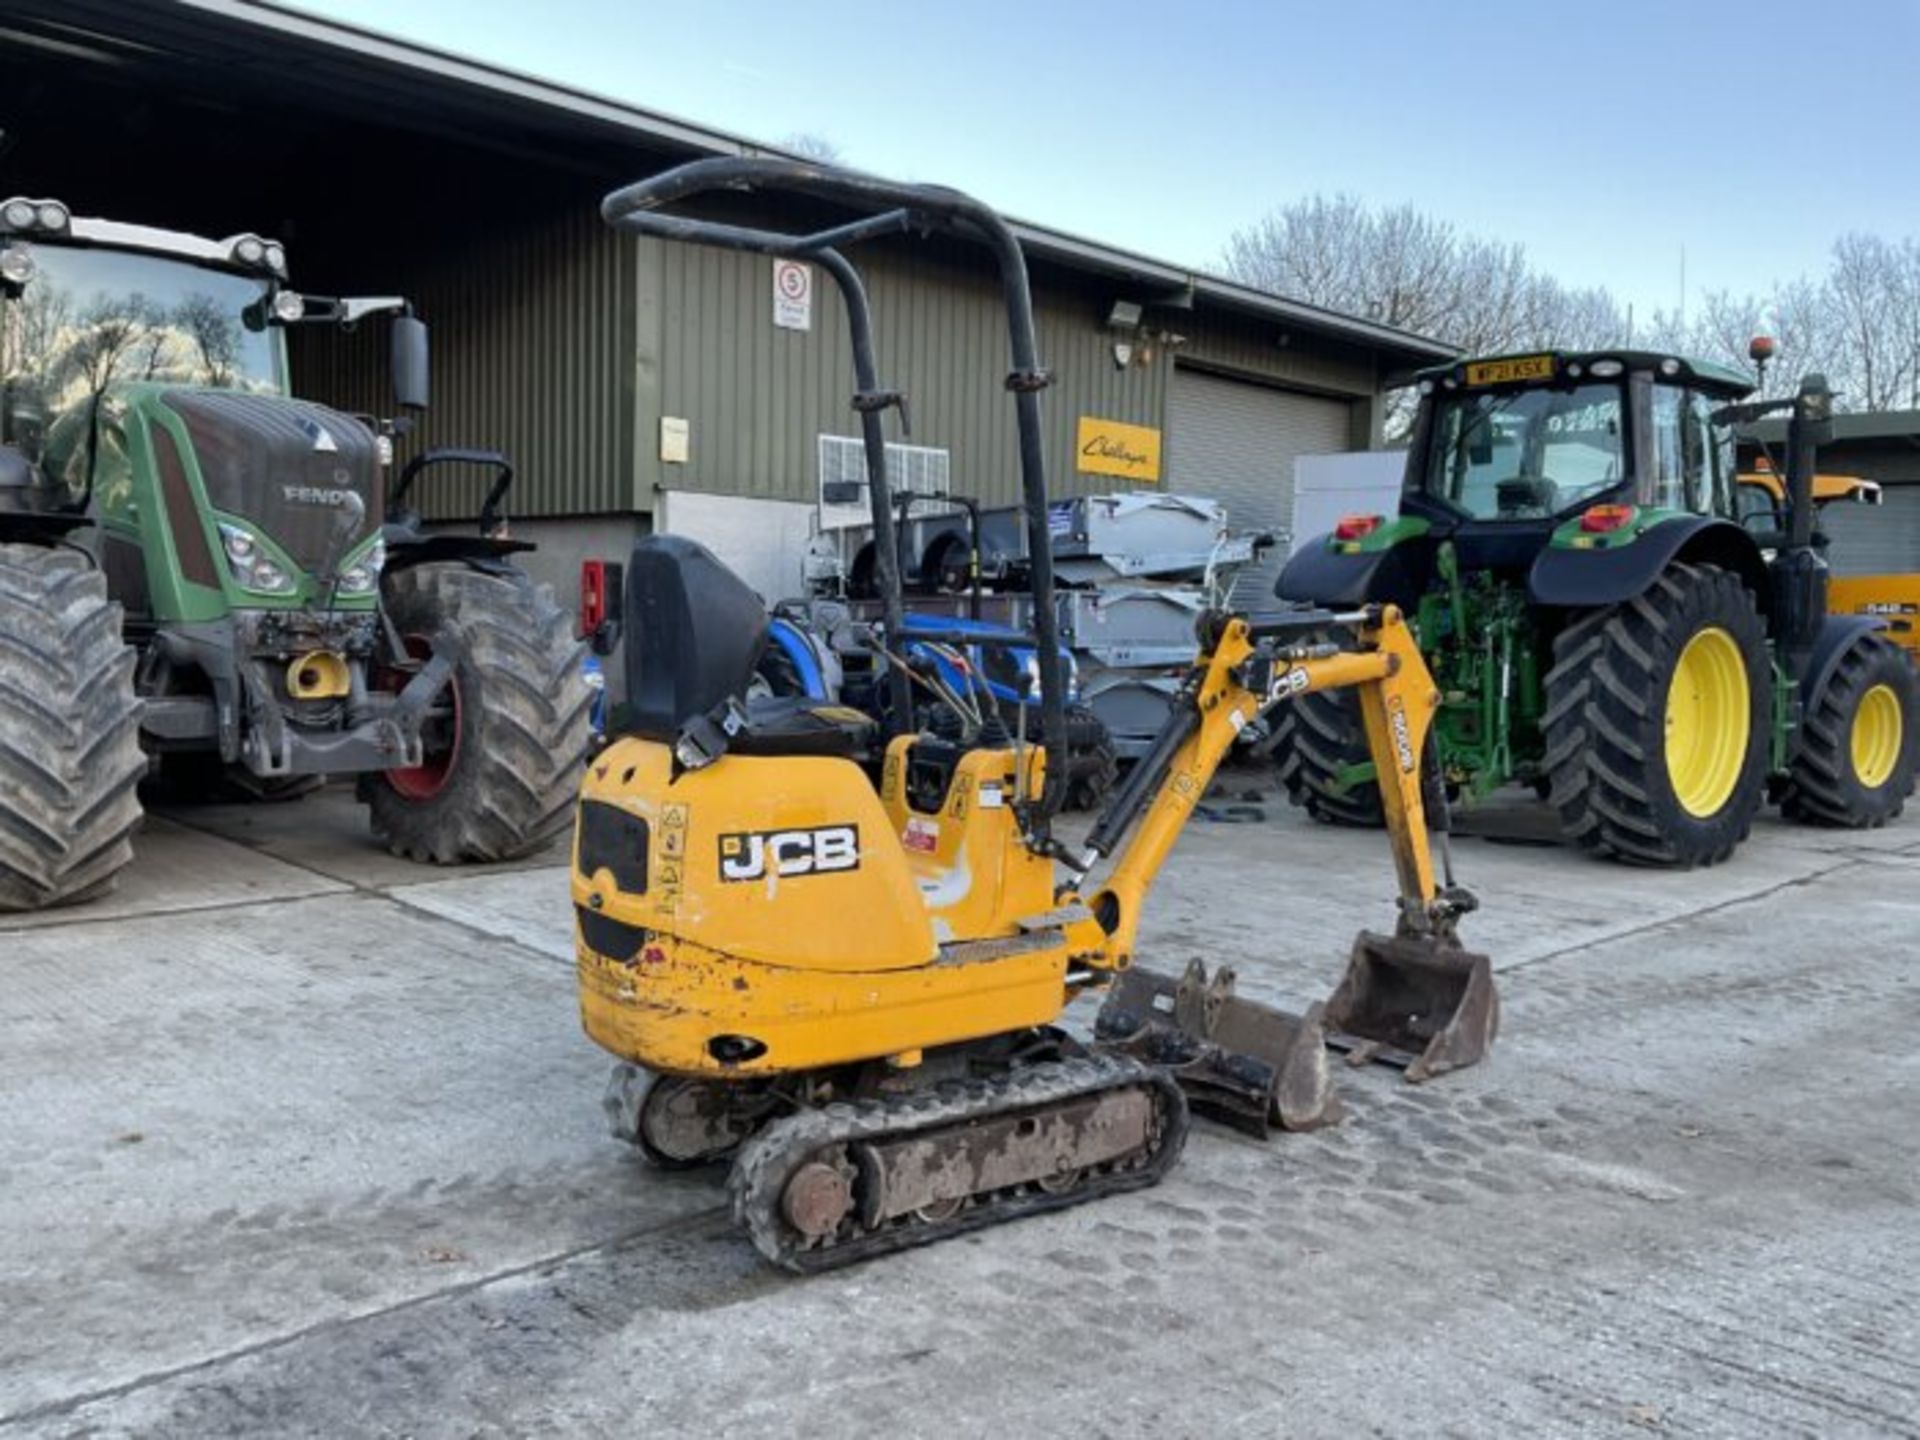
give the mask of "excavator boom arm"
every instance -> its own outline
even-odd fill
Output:
[[[1189,687],[1192,706],[1183,738],[1168,758],[1150,754],[1140,765],[1163,770],[1129,837],[1107,835],[1105,821],[1095,830],[1095,849],[1118,848],[1117,863],[1088,903],[1096,929],[1086,928],[1083,959],[1098,969],[1121,970],[1131,963],[1143,899],[1238,734],[1268,708],[1312,691],[1357,688],[1373,761],[1380,780],[1404,916],[1427,917],[1438,900],[1422,794],[1420,759],[1439,696],[1412,634],[1396,607],[1368,611],[1354,650],[1313,643],[1278,647],[1265,691],[1249,688],[1245,677],[1259,641],[1253,625],[1237,616],[1221,625],[1216,643],[1199,661]],[[1155,775],[1138,775],[1136,784],[1155,784]]]

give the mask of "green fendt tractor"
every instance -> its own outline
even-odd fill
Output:
[[[375,834],[398,854],[442,863],[522,854],[564,826],[590,737],[586,688],[568,618],[511,563],[515,543],[493,521],[511,467],[485,452],[426,452],[387,496],[392,443],[427,402],[427,331],[403,300],[308,298],[289,288],[283,248],[252,234],[217,240],[74,216],[59,202],[14,198],[0,207],[0,911],[85,900],[107,888],[128,861],[141,807],[136,785],[153,769],[238,782],[256,794],[286,793],[323,776],[357,774]],[[359,418],[289,396],[286,327],[354,323],[389,315],[398,420]],[[492,462],[497,476],[479,535],[430,534],[397,502],[423,466],[451,460]]]
[[[1551,806],[1566,839],[1623,861],[1679,866],[1717,863],[1739,846],[1769,794],[1793,820],[1835,826],[1874,827],[1898,815],[1915,782],[1916,683],[1911,665],[1870,617],[1827,615],[1827,567],[1809,493],[1833,398],[1820,376],[1807,376],[1792,401],[1744,404],[1754,382],[1729,368],[1659,353],[1605,351],[1476,359],[1424,372],[1398,515],[1355,515],[1297,549],[1276,586],[1281,599],[1336,608],[1391,601],[1412,616],[1442,696],[1428,762],[1437,783],[1469,803],[1512,781],[1532,786]],[[1336,696],[1309,696],[1281,709],[1273,750],[1290,797],[1327,822],[1377,824],[1380,804],[1357,715]],[[1772,513],[1742,527],[1731,428],[1777,409],[1789,409],[1786,530]]]

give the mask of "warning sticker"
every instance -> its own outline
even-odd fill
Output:
[[[776,327],[805,331],[811,329],[813,281],[811,265],[778,257],[773,263],[773,322]]]
[[[904,848],[918,853],[931,854],[938,850],[940,828],[937,822],[917,817],[910,817],[902,836]]]

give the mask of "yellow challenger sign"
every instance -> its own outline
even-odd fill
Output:
[[[1076,469],[1081,472],[1156,483],[1161,477],[1161,431],[1157,428],[1135,425],[1082,415],[1078,421],[1076,445],[1077,452]]]
[[[1471,386],[1482,386],[1541,379],[1552,379],[1554,374],[1554,361],[1552,355],[1537,355],[1471,363],[1466,368],[1465,383]]]

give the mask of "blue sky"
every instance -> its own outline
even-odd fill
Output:
[[[1573,285],[1606,284],[1643,312],[1679,303],[1684,249],[1688,292],[1756,289],[1821,267],[1833,238],[1849,228],[1920,237],[1920,0],[1875,0],[1811,9],[1771,0],[1700,3],[1386,3],[1374,0],[1311,4],[1033,0],[1022,6],[676,0],[304,0],[306,8],[765,140],[815,132],[864,169],[965,187],[1012,214],[1183,263],[1214,269],[1227,234],[1279,203],[1315,191],[1350,190],[1378,203],[1408,202],[1470,230],[1524,243],[1535,263]]]

